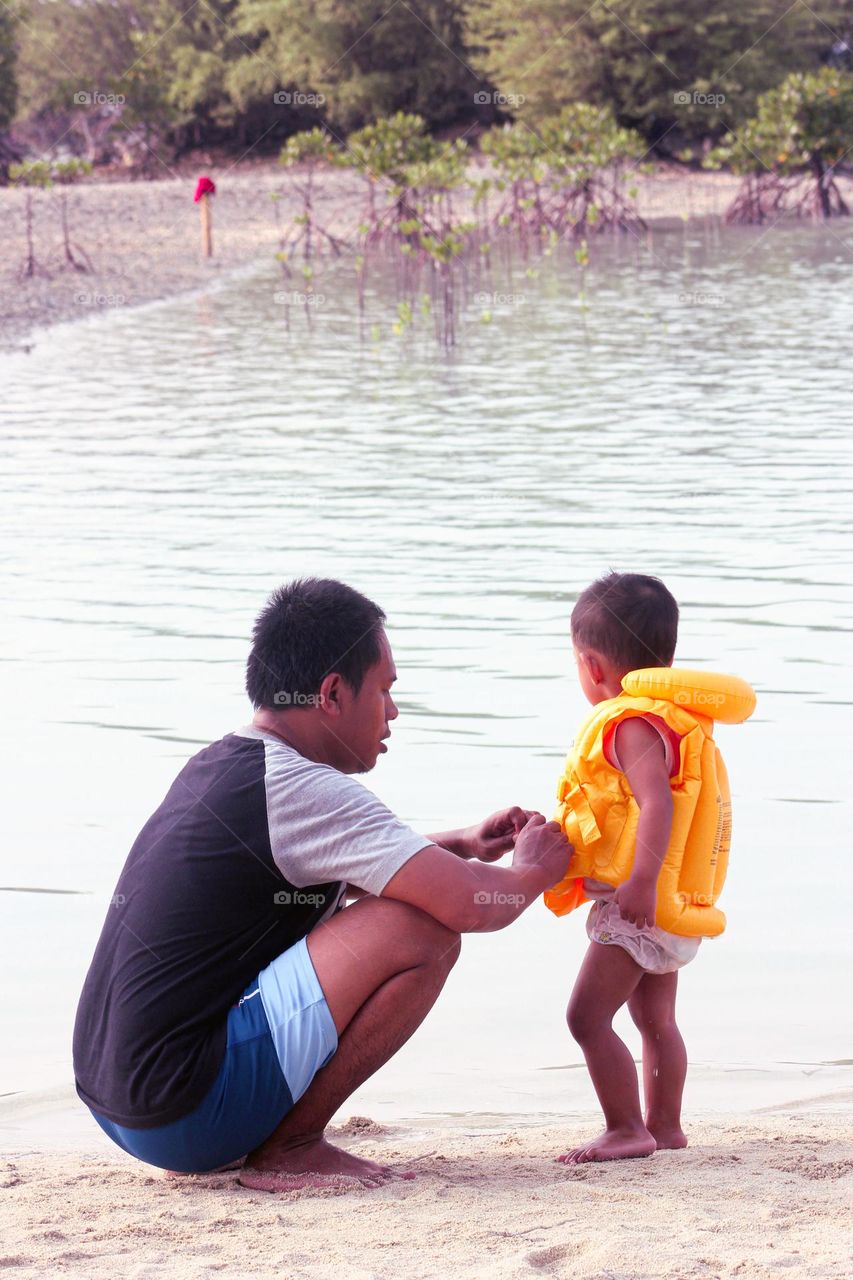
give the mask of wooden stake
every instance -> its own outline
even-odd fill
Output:
[[[200,195],[199,202],[201,217],[202,249],[203,256],[209,258],[213,256],[212,223],[211,196],[207,193]]]

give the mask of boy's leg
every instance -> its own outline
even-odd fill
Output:
[[[582,1049],[606,1122],[606,1130],[592,1142],[557,1157],[564,1163],[576,1163],[651,1155],[656,1148],[656,1142],[645,1126],[641,1114],[636,1066],[628,1049],[612,1028],[612,1018],[631,996],[645,973],[622,947],[592,942],[579,973],[567,1011],[569,1029]]]
[[[655,1138],[658,1149],[686,1147],[688,1141],[681,1128],[681,1103],[687,1068],[687,1056],[685,1046],[675,1020],[675,1008],[678,974],[674,972],[665,974],[645,974],[628,1001],[629,1011],[642,1036],[643,1044],[643,1068],[646,1109],[645,1125]]]

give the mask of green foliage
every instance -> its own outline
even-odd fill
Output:
[[[671,132],[680,140],[722,135],[727,125],[740,123],[753,113],[758,95],[778,84],[790,70],[817,69],[835,39],[853,28],[853,0],[818,0],[813,4],[786,4],[771,0],[611,0],[530,0],[522,6],[515,0],[471,0],[467,38],[477,48],[476,65],[512,103],[522,99],[517,115],[532,121],[555,115],[563,106],[578,101],[610,106],[621,123],[638,129],[653,142]]]
[[[493,128],[483,135],[480,146],[481,152],[491,159],[498,173],[497,183],[502,187],[508,183],[527,181],[542,181],[547,170],[545,151],[540,133],[523,122],[498,128]],[[488,191],[488,183],[483,183],[478,194],[480,198]]]
[[[131,35],[139,61],[134,68],[135,77],[127,98],[131,107],[145,98],[159,102],[162,115],[173,129],[185,130],[192,125],[197,132],[207,127],[227,128],[234,125],[240,109],[230,89],[229,76],[236,63],[252,55],[258,40],[241,38],[236,25],[237,0],[206,0],[200,4],[175,6],[174,0],[143,0],[146,9],[144,23]]]
[[[139,55],[134,40],[135,34],[144,28],[150,0],[85,0],[81,3],[56,3],[52,0],[29,0],[26,19],[19,30],[19,115],[37,114],[49,109],[70,111],[76,107],[75,94],[87,93],[116,94],[121,92],[120,82]]]
[[[96,158],[105,136],[128,138],[121,126],[132,126],[153,147],[165,139],[179,146],[231,137],[236,148],[322,120],[336,136],[386,118],[427,122],[412,132],[364,138],[362,161],[371,171],[394,182],[411,182],[413,173],[394,175],[394,166],[438,165],[444,188],[454,186],[461,157],[446,144],[443,154],[429,150],[428,132],[449,123],[472,123],[487,102],[540,131],[568,108],[611,111],[617,126],[639,130],[645,139],[676,150],[705,138],[718,140],[756,114],[758,98],[794,72],[817,74],[833,43],[852,39],[853,0],[716,0],[524,0],[407,0],[395,4],[366,0],[220,0],[177,6],[174,0],[8,0],[0,5],[0,130],[8,124],[17,103],[18,118],[44,122],[44,137],[68,137],[73,148]],[[512,180],[536,180],[542,153],[522,133],[489,144],[502,149],[501,167]],[[16,6],[24,4],[24,22],[16,19]]]
[[[315,164],[323,162],[341,163],[341,148],[334,138],[323,128],[316,127],[311,130],[299,132],[288,139],[279,156],[280,163],[286,167],[308,163]]]
[[[483,138],[480,149],[491,157],[504,179],[510,181],[528,180],[541,183],[548,174],[553,180],[574,182],[616,163],[641,159],[647,148],[637,132],[619,126],[611,110],[586,103],[575,103],[563,108],[556,116],[544,119],[534,127],[523,122],[490,130]]]
[[[469,159],[469,149],[464,140],[439,141],[428,135],[424,119],[417,115],[398,112],[393,116],[364,127],[349,136],[342,161],[360,170],[371,183],[385,182],[395,197],[407,192],[422,192],[427,200],[434,199],[464,183]]]
[[[9,177],[12,185],[22,187],[48,189],[55,184],[67,185],[92,172],[93,166],[89,162],[74,158],[62,161],[51,161],[41,160],[10,164],[9,169]]]
[[[635,131],[619,126],[611,109],[579,101],[566,107],[557,116],[543,121],[540,131],[542,141],[553,167],[576,169],[600,169],[617,162],[633,159],[638,160],[645,154],[646,148],[642,139]]]
[[[428,164],[435,157],[437,144],[427,134],[425,121],[420,115],[398,112],[392,116],[383,118],[352,133],[347,140],[347,156],[351,164],[364,172],[366,176],[375,181],[384,179],[399,187],[408,186],[407,175],[412,166]]]
[[[377,4],[375,0],[315,0],[309,5],[300,0],[239,0],[235,17],[241,36],[258,39],[256,53],[238,61],[228,79],[235,96],[270,95],[277,89],[294,85],[302,94],[319,95],[327,118],[343,129],[350,129],[399,110],[424,114],[433,126],[452,121],[471,106],[478,80],[469,68],[463,37],[465,4],[458,0],[418,0],[397,4]]]
[[[816,74],[793,73],[777,88],[761,96],[755,117],[746,123],[729,142],[710,153],[705,163],[710,169],[726,165],[738,174],[745,175],[772,172],[785,176],[834,165],[853,147],[853,75],[830,68],[824,68]]]
[[[0,5],[0,130],[6,129],[14,117],[18,93],[17,68],[17,45],[18,25],[16,12],[5,5]]]
[[[576,103],[532,126],[523,121],[487,132],[482,141],[482,151],[490,157],[495,172],[491,183],[499,193],[509,193],[495,216],[496,227],[536,233],[545,251],[552,252],[559,235],[568,230],[574,236],[607,226],[640,224],[624,186],[623,165],[641,160],[647,147],[637,132],[620,127],[610,109],[583,103]],[[482,200],[484,194],[478,189],[477,198]]]
[[[51,166],[48,161],[30,161],[9,165],[9,174],[10,184],[17,187],[22,187],[46,189],[53,185]]]
[[[66,185],[92,173],[93,167],[92,163],[78,158],[72,158],[62,161],[54,161],[52,165],[52,177],[57,184]]]

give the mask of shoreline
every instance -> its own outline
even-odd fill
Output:
[[[213,201],[214,258],[202,259],[199,246],[199,214],[193,203],[194,179],[182,177],[145,181],[88,181],[66,189],[71,237],[91,258],[95,271],[86,274],[57,264],[60,227],[57,191],[35,193],[35,258],[52,272],[21,280],[19,270],[26,257],[25,191],[0,187],[0,211],[6,248],[0,280],[0,351],[26,351],[52,325],[137,306],[208,288],[213,281],[224,281],[235,271],[273,262],[280,244],[272,193],[283,192],[278,205],[283,220],[298,212],[299,202],[286,172],[274,162],[234,167],[214,175],[219,190]],[[651,174],[636,177],[638,212],[650,225],[701,218],[721,218],[741,182],[730,174],[691,172],[662,164]],[[341,239],[355,233],[364,199],[364,182],[352,171],[329,169],[317,176],[316,210],[319,221]]]
[[[849,1197],[853,1120],[848,1112],[805,1115],[786,1112],[771,1116],[694,1118],[687,1150],[659,1152],[647,1159],[565,1167],[554,1160],[573,1135],[573,1118],[527,1125],[510,1116],[486,1132],[463,1116],[446,1125],[378,1124],[366,1116],[352,1116],[330,1136],[349,1149],[417,1175],[373,1189],[328,1187],[270,1195],[240,1187],[235,1172],[170,1179],[112,1149],[84,1157],[78,1152],[15,1155],[0,1161],[2,1266],[21,1280],[55,1274],[99,1280],[119,1274],[194,1280],[213,1275],[361,1280],[442,1276],[503,1279],[534,1274],[631,1280],[767,1279],[780,1274],[814,1280],[845,1280],[849,1273]]]
[[[468,1073],[422,1073],[416,1081],[390,1064],[350,1096],[341,1113],[369,1113],[379,1124],[416,1130],[427,1129],[453,1130],[461,1126],[488,1132],[511,1125],[524,1128],[565,1123],[567,1117],[585,1131],[599,1122],[600,1115],[588,1075],[582,1061],[566,1065],[503,1071],[490,1088],[475,1064]],[[853,1126],[853,1064],[845,1061],[771,1063],[736,1061],[722,1063],[691,1062],[684,1108],[688,1126],[696,1116],[706,1123],[751,1123],[759,1116],[844,1114]],[[115,1151],[92,1120],[69,1078],[53,1085],[10,1091],[0,1096],[0,1157],[23,1152],[46,1156],[60,1150],[87,1156],[98,1150]]]

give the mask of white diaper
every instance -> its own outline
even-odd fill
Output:
[[[655,926],[640,928],[622,917],[617,903],[611,897],[593,901],[587,921],[587,932],[590,939],[603,945],[621,946],[643,970],[655,974],[662,974],[676,971],[691,961],[697,953],[701,939],[676,935]]]

